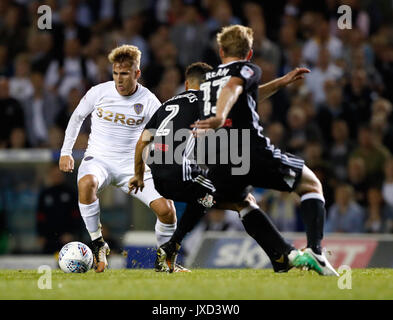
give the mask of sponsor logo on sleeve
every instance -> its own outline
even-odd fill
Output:
[[[254,71],[249,67],[247,66],[243,66],[240,72],[241,75],[246,79],[248,79],[254,75]]]

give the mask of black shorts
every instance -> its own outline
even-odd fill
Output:
[[[157,191],[164,197],[175,201],[184,202],[193,202],[199,199],[204,197],[207,193],[212,194],[216,190],[211,183],[204,175],[200,174],[192,181],[182,181],[166,179],[163,179],[159,177],[153,177],[154,184]]]
[[[235,202],[243,200],[250,190],[249,186],[288,192],[295,190],[301,178],[304,164],[304,160],[296,156],[289,153],[284,153],[279,149],[271,145],[266,146],[262,145],[260,146],[252,147],[250,151],[249,168],[247,174],[237,175],[233,175],[233,165],[227,164],[209,165],[209,169],[207,177],[211,180],[216,189],[215,198],[219,201],[230,201]]]

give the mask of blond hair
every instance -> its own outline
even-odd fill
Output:
[[[139,68],[140,64],[141,52],[136,46],[130,45],[122,45],[112,50],[108,56],[108,59],[111,64],[118,63],[128,62],[132,65],[137,64],[135,65]]]
[[[253,31],[251,28],[240,25],[233,25],[231,26],[223,27],[220,33],[217,34],[217,42],[219,46],[223,51],[225,57],[231,57],[246,58],[248,52],[252,49],[253,41]]]

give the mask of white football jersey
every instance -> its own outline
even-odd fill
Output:
[[[81,100],[79,104],[72,114],[65,133],[65,137],[61,152],[61,155],[71,155],[73,147],[84,119],[91,113],[91,132],[89,136],[88,145],[85,155],[109,158],[124,158],[133,159],[135,151],[136,144],[146,124],[161,104],[157,97],[149,90],[139,83],[135,93],[130,96],[122,96],[117,92],[114,81],[109,81],[92,87]]]

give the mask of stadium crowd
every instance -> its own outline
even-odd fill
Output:
[[[219,64],[215,35],[223,26],[240,23],[251,27],[254,32],[254,50],[253,61],[261,67],[263,84],[281,76],[298,66],[307,66],[311,71],[304,80],[279,91],[269,99],[259,103],[258,112],[266,133],[274,144],[285,150],[302,157],[323,183],[328,215],[326,229],[331,232],[393,232],[393,47],[392,4],[384,1],[340,0],[313,1],[309,0],[245,1],[215,0],[84,0],[35,1],[19,0],[0,0],[0,149],[38,148],[60,149],[69,118],[86,91],[92,86],[112,79],[111,70],[107,55],[113,47],[123,44],[136,45],[142,52],[142,84],[154,92],[162,103],[183,89],[183,74],[186,66],[195,61],[203,61],[213,65]],[[267,191],[261,193],[260,202],[282,232],[302,230],[297,213],[298,199],[290,194]],[[350,5],[352,12],[352,29],[339,29],[337,8],[342,4]],[[40,30],[36,24],[40,16],[36,10],[43,4],[51,6],[52,28]],[[87,142],[89,124],[82,128],[75,149],[85,149]]]

